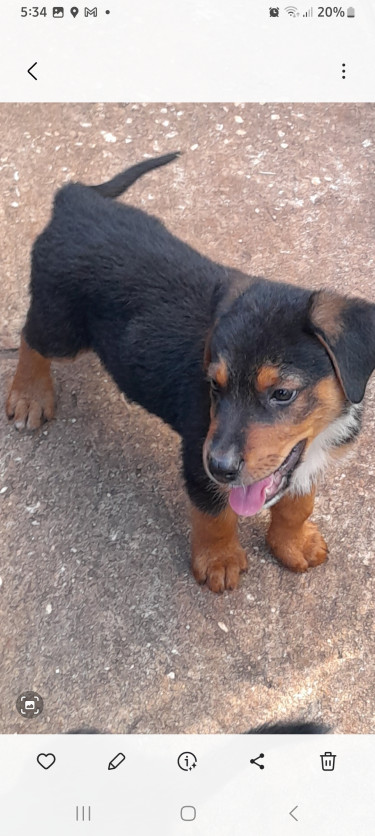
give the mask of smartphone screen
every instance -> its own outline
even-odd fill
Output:
[[[98,5],[33,6],[2,0],[0,36],[0,171],[1,193],[0,377],[1,385],[0,456],[0,793],[3,836],[69,836],[74,832],[208,836],[283,836],[298,827],[303,834],[372,833],[374,811],[371,788],[375,762],[374,525],[375,284],[374,271],[375,13],[369,0],[350,6],[287,5],[203,0],[104,1]]]

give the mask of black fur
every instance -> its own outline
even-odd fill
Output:
[[[332,730],[327,726],[323,724],[314,722],[303,722],[279,722],[275,724],[267,723],[249,730],[247,734],[327,734]]]

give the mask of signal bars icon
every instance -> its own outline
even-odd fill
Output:
[[[312,17],[313,15],[313,7],[311,7],[301,16],[306,17]]]

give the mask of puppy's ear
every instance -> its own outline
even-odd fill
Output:
[[[375,305],[358,298],[347,298],[333,292],[324,290],[311,293],[309,309],[309,326],[325,348],[331,359],[338,379],[348,400],[356,405],[363,399],[367,382],[375,367]]]
[[[204,347],[203,368],[206,371],[211,361],[211,341],[214,330],[221,316],[228,312],[235,299],[245,291],[253,280],[241,272],[234,269],[226,269],[226,280],[218,284],[213,293],[211,300],[211,325],[207,334]]]

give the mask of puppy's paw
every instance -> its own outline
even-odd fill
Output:
[[[221,593],[226,589],[231,590],[235,589],[238,585],[240,573],[247,570],[247,559],[245,550],[238,543],[234,542],[233,544],[228,544],[225,548],[196,550],[192,557],[192,569],[194,576],[198,583],[207,585],[212,592]]]
[[[314,523],[307,521],[297,532],[293,531],[288,534],[285,529],[282,531],[273,531],[271,526],[267,536],[267,541],[275,557],[285,566],[295,572],[304,572],[311,568],[319,565],[327,559],[328,551],[327,544]]]
[[[328,547],[323,537],[315,524],[311,522],[305,523],[306,530],[303,549],[304,557],[307,562],[309,567],[314,567],[320,565],[327,559],[328,553]]]
[[[20,431],[25,429],[30,430],[36,430],[46,421],[51,420],[54,416],[54,394],[52,381],[50,376],[22,382],[17,380],[17,375],[13,382],[6,404],[6,412],[9,419],[13,420],[15,428]]]

